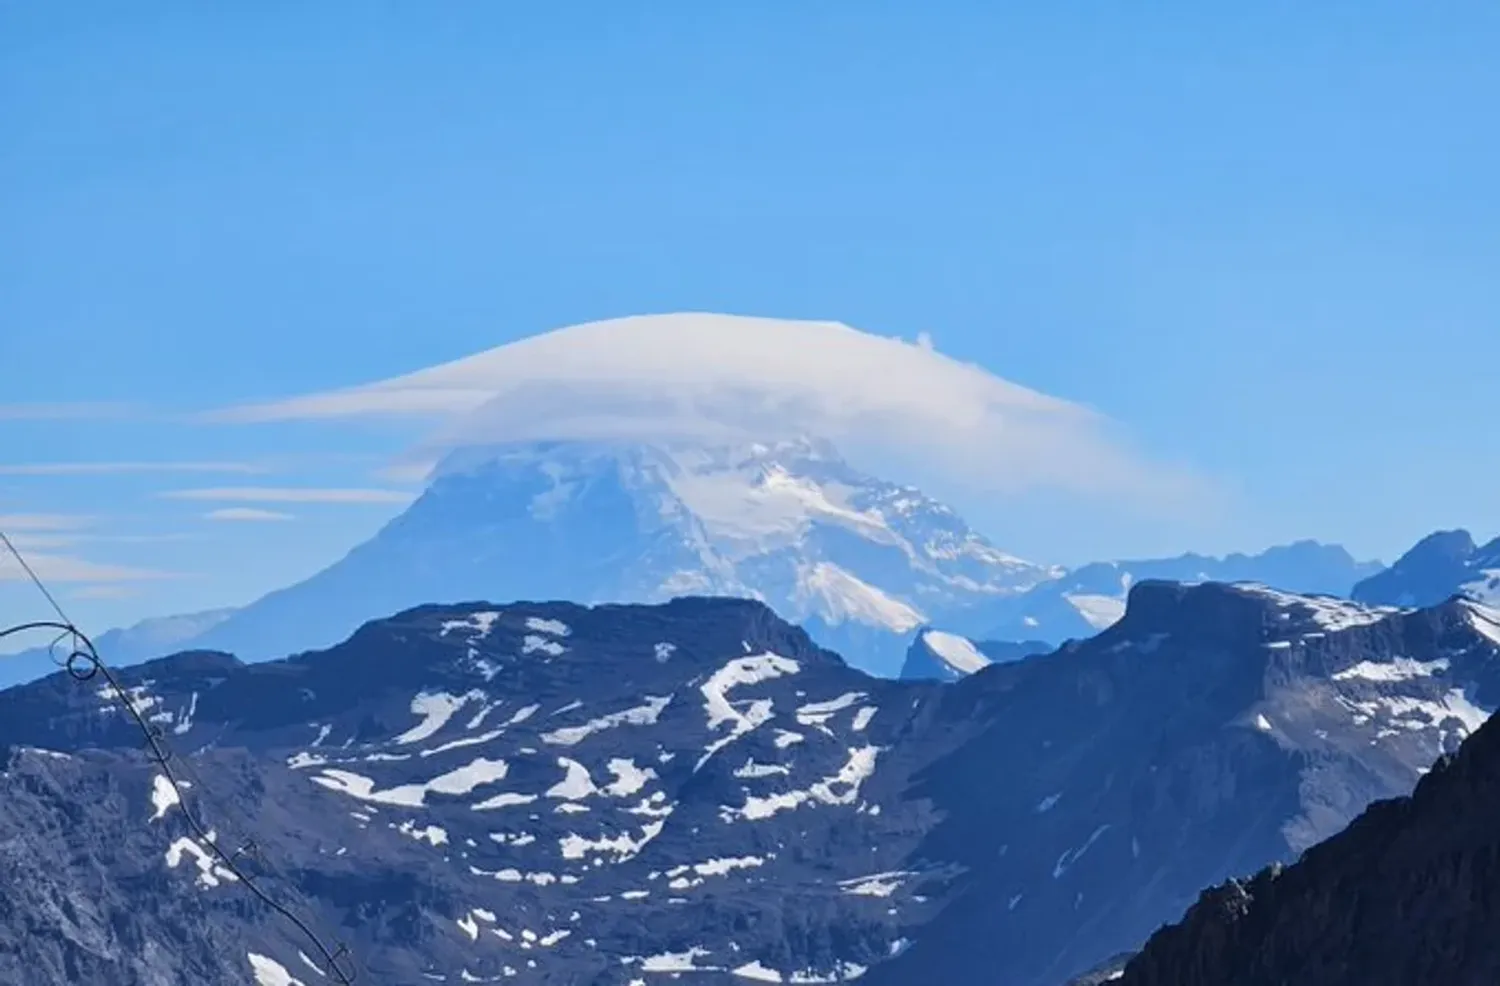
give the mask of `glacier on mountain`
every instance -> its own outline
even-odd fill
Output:
[[[726,595],[762,600],[867,671],[895,676],[913,630],[994,599],[1015,595],[1062,573],[1009,555],[969,528],[955,512],[910,486],[886,482],[855,469],[827,441],[803,439],[725,444],[570,441],[475,446],[454,450],[437,466],[423,495],[370,540],[324,571],[249,605],[192,643],[253,659],[335,643],[368,619],[415,604],[489,598],[565,599],[586,602],[655,602],[686,595]]]

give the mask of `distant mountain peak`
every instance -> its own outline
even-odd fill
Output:
[[[1500,603],[1500,537],[1480,546],[1466,529],[1437,531],[1421,539],[1389,568],[1362,581],[1353,588],[1353,598],[1375,603],[1405,606],[1430,606],[1456,595],[1463,595],[1492,604]]]
[[[762,441],[558,441],[462,447],[439,463],[424,494],[372,539],[320,574],[251,605],[193,644],[231,651],[252,660],[335,642],[370,617],[424,603],[476,598],[552,598],[594,602],[658,602],[682,595],[723,595],[760,599],[865,670],[896,676],[912,629],[979,602],[1019,592],[1061,573],[1006,554],[967,526],[955,512],[913,487],[880,480],[848,464],[832,444],[812,436]]]
[[[1039,640],[1059,644],[1065,640],[1086,638],[1116,623],[1125,613],[1128,593],[1140,582],[1153,580],[1184,583],[1259,583],[1297,594],[1346,595],[1357,581],[1379,570],[1379,563],[1355,561],[1343,547],[1306,540],[1270,548],[1257,554],[1234,553],[1221,558],[1189,553],[1170,558],[1097,562],[1081,566],[1023,592],[984,603],[942,627],[979,640]]]
[[[1465,529],[1457,529],[1437,531],[1424,537],[1405,554],[1396,564],[1424,559],[1442,558],[1452,560],[1461,560],[1473,554],[1478,549],[1471,533]]]
[[[109,630],[97,635],[93,641],[102,659],[113,666],[130,665],[161,656],[183,647],[233,616],[236,610],[231,607],[193,613],[144,619],[127,628]],[[0,655],[0,688],[50,674],[60,668],[59,661],[67,658],[66,649],[59,653],[56,648],[42,646],[11,654]]]
[[[1122,561],[1094,561],[1013,596],[997,597],[943,627],[971,638],[998,641],[1045,641],[1060,644],[1067,639],[1083,639],[1111,626],[1124,615],[1128,596],[1139,581],[1257,583],[1296,593],[1343,596],[1361,579],[1380,569],[1379,563],[1357,561],[1341,546],[1303,540],[1252,554],[1233,553],[1222,558],[1196,554]]]

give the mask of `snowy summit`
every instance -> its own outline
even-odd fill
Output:
[[[897,462],[909,472],[994,491],[1036,487],[1136,490],[1151,474],[1105,441],[1099,416],[940,354],[925,336],[915,342],[878,336],[835,323],[678,313],[618,319],[560,329],[393,379],[229,412],[246,420],[394,415],[430,418],[429,438],[407,460],[429,479],[424,495],[373,539],[319,575],[254,604],[197,642],[256,658],[335,643],[365,620],[417,603],[485,598],[554,598],[593,602],[649,602],[690,594],[760,598],[865,669],[895,675],[913,631],[1061,574],[1011,556],[968,527],[953,511],[915,488],[873,475],[868,461]]]
[[[567,441],[465,447],[448,455],[419,499],[371,540],[310,580],[266,597],[230,618],[195,643],[255,659],[338,641],[368,618],[424,602],[501,598],[566,599],[588,602],[652,602],[690,594],[759,598],[867,671],[895,676],[911,635],[919,626],[1029,588],[1057,573],[1001,552],[944,506],[913,488],[889,483],[853,469],[829,444],[805,440],[735,444]]]

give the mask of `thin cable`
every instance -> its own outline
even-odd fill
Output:
[[[317,970],[326,977],[331,976],[343,986],[353,986],[357,974],[346,946],[338,942],[331,949],[304,919],[260,888],[256,881],[236,861],[242,850],[227,854],[210,835],[210,830],[193,814],[170,762],[171,752],[160,729],[149,723],[135,702],[130,699],[116,674],[104,663],[91,639],[74,624],[42,580],[8,536],[0,530],[0,542],[14,558],[57,615],[57,620],[34,621],[0,629],[0,639],[32,630],[53,630],[58,632],[52,648],[65,639],[70,639],[71,652],[61,665],[76,680],[82,682],[101,674],[111,688],[115,702],[129,714],[145,737],[151,756],[176,795],[182,815],[209,853],[251,893],[297,929],[323,958],[327,968]],[[340,960],[350,960],[346,967]]]
[[[23,555],[4,531],[0,529],[0,540],[15,559],[29,579],[49,604],[62,623],[72,627],[72,622],[67,616],[60,604]]]

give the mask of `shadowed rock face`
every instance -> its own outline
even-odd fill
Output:
[[[964,804],[927,835],[923,853],[968,864],[967,885],[906,954],[870,973],[870,982],[898,985],[925,970],[938,981],[972,981],[986,970],[978,954],[1004,972],[991,981],[1054,986],[1116,953],[1133,949],[1158,927],[1168,900],[1190,905],[1203,886],[1261,866],[1234,868],[1234,858],[1287,861],[1338,830],[1369,801],[1408,792],[1420,769],[1475,728],[1500,701],[1492,612],[1457,602],[1415,613],[1373,611],[1341,601],[1219,586],[1138,585],[1122,622],[1090,641],[1049,656],[987,670],[954,691],[970,698],[991,728],[925,772],[916,791],[941,804]],[[1052,825],[1049,839],[1018,848],[1007,836],[1043,808]],[[1226,866],[1219,877],[1194,887],[1185,879]],[[979,764],[988,764],[989,783],[978,780]]]
[[[1488,986],[1500,981],[1500,723],[1492,721],[1468,739],[1456,755],[1440,760],[1411,796],[1375,803],[1343,832],[1314,848],[1289,868],[1268,868],[1248,880],[1233,880],[1204,893],[1179,924],[1159,930],[1115,982],[1120,986],[1398,986],[1420,983],[1447,986]]]
[[[187,653],[128,671],[129,697],[179,751],[186,805],[166,800],[137,732],[97,686],[59,676],[0,694],[0,941],[0,982],[66,982],[93,986],[195,982],[327,982],[301,960],[312,947],[215,867],[183,819],[184,806],[202,818],[222,846],[254,842],[265,887],[352,949],[369,982],[660,983],[691,970],[694,982],[982,982],[1050,986],[1135,946],[1194,902],[1201,888],[1295,855],[1338,829],[1374,799],[1405,793],[1442,751],[1456,746],[1500,700],[1494,614],[1462,601],[1408,614],[1246,588],[1141,583],[1123,620],[1104,634],[1049,655],[993,666],[954,684],[884,681],[859,673],[756,602],[691,598],[656,607],[557,604],[425,606],[370,624],[332,650],[247,666],[222,653]]]

